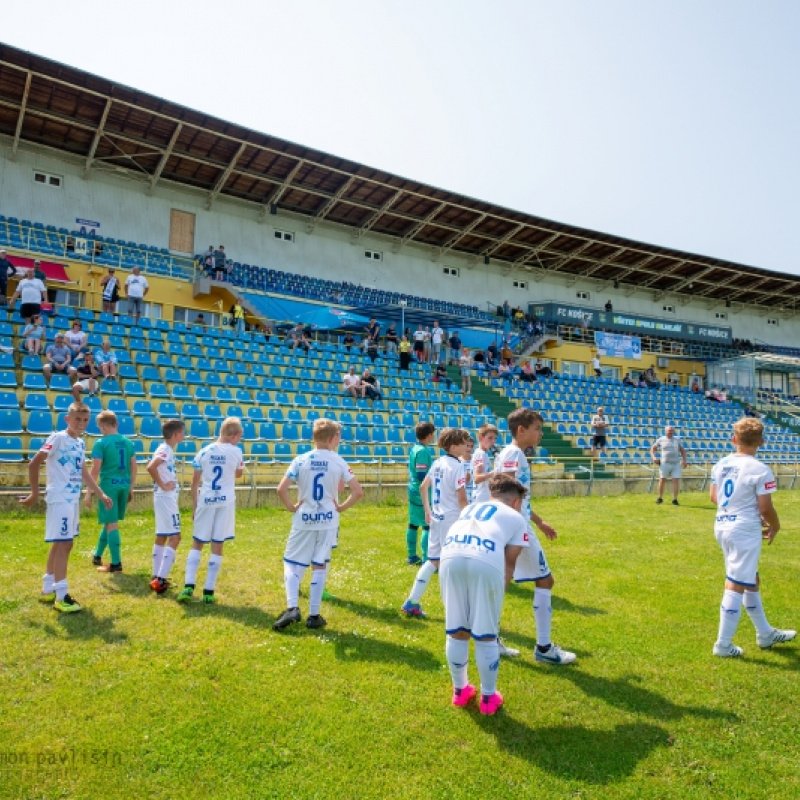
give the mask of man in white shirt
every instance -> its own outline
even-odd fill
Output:
[[[125,282],[125,287],[127,298],[129,302],[129,311],[134,317],[135,322],[137,325],[143,306],[143,299],[149,290],[149,285],[145,277],[140,274],[140,268],[135,266]]]
[[[14,303],[17,298],[21,298],[20,312],[20,316],[29,324],[33,316],[38,315],[41,310],[41,304],[46,300],[46,287],[40,279],[30,276],[20,280],[10,302],[10,306],[13,310]]]
[[[672,504],[677,506],[681,474],[681,469],[687,467],[687,454],[679,439],[675,434],[675,428],[669,424],[665,430],[665,435],[657,439],[650,448],[651,459],[658,462],[660,466],[660,477],[656,504],[663,504],[663,495],[667,480],[671,478],[673,485],[673,497]],[[660,458],[656,457],[656,448],[660,448]]]
[[[599,353],[596,352],[591,360],[592,367],[595,373],[595,377],[602,377],[603,373],[601,363],[599,357]]]
[[[431,332],[431,363],[438,364],[440,359],[442,344],[444,340],[444,332],[439,325],[439,321],[434,321],[433,328]]]
[[[604,407],[599,407],[596,414],[591,420],[592,433],[591,454],[594,458],[598,449],[602,452],[605,450],[608,425],[608,420],[604,413]]]
[[[355,366],[351,366],[348,372],[343,375],[342,384],[343,382],[343,394],[350,394],[354,399],[358,399],[360,397],[364,397],[365,390],[361,383],[361,378],[356,372]]]

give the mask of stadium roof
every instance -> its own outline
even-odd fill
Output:
[[[452,253],[468,258],[476,266],[489,259],[508,269],[528,270],[536,279],[552,275],[566,276],[572,284],[591,281],[599,291],[618,283],[629,295],[644,289],[657,298],[676,293],[713,304],[757,305],[794,313],[800,288],[799,277],[643,243],[556,222],[450,192],[240,126],[31,53],[0,43],[0,133],[15,155],[20,146],[43,146],[82,164],[87,175],[93,170],[120,174],[143,182],[150,193],[159,182],[173,182],[204,192],[208,209],[221,196],[256,205],[264,216],[272,210],[304,216],[310,232],[323,221],[349,227],[355,243],[369,232],[391,237],[396,251],[411,243],[429,248],[434,262]]]

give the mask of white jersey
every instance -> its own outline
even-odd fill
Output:
[[[202,472],[202,481],[198,497],[198,509],[202,507],[216,507],[235,504],[235,486],[236,472],[243,467],[243,458],[241,450],[235,445],[216,441],[202,448],[193,461],[194,470]]]
[[[341,456],[333,450],[325,449],[316,449],[296,457],[291,463],[285,476],[296,483],[298,487],[298,501],[300,505],[293,515],[293,528],[298,530],[338,528],[339,514],[335,502],[341,481],[348,485],[355,475]]]
[[[458,520],[450,528],[444,540],[441,553],[441,562],[458,557],[477,559],[491,565],[503,575],[505,571],[505,549],[507,545],[529,546],[528,521],[519,512],[499,501],[490,501],[485,503],[474,503],[464,508]]]
[[[82,469],[85,459],[85,444],[83,439],[70,436],[65,430],[51,434],[42,446],[40,452],[47,453],[46,466],[47,481],[46,488],[46,500],[47,504],[64,503],[79,503],[82,486]]]
[[[477,474],[477,469],[480,465],[483,473],[492,471],[490,460],[488,453],[480,448],[477,448],[474,452],[471,461],[471,470],[473,478],[473,492],[471,502],[483,502],[489,500],[489,481],[484,481],[480,483],[475,483],[475,477]]]
[[[87,335],[83,330],[75,331],[71,329],[63,334],[65,339],[70,347],[76,350],[81,349],[85,344],[87,339]]]
[[[526,494],[522,502],[521,513],[526,519],[530,519],[531,511],[530,501],[531,473],[530,466],[524,452],[517,445],[511,444],[501,450],[495,459],[494,470],[498,474],[503,473],[510,474],[520,482],[526,490]]]
[[[462,510],[458,500],[458,490],[465,488],[466,480],[464,465],[456,456],[445,455],[435,460],[429,473],[431,477],[431,514],[432,520],[442,521],[448,518],[456,519]]]
[[[656,440],[655,445],[660,448],[660,459],[662,463],[671,464],[680,463],[682,459],[680,451],[681,445],[679,437],[673,435],[671,438],[665,435]]]
[[[154,493],[157,495],[176,496],[179,490],[175,467],[175,461],[173,448],[164,441],[158,447],[152,457],[163,461],[158,465],[157,470],[159,478],[162,483],[175,483],[175,488],[171,491],[165,491],[160,488],[158,484],[154,484]]]
[[[718,508],[716,520],[717,526],[728,527],[734,524],[737,528],[761,530],[761,519],[757,496],[774,493],[777,488],[775,478],[770,468],[752,456],[731,454],[719,461],[712,470],[711,483],[717,487]]]

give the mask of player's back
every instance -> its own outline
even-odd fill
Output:
[[[295,513],[293,523],[296,528],[324,526],[325,527],[336,527],[339,518],[336,501],[341,482],[349,483],[353,473],[342,457],[331,449],[316,449],[295,458],[287,471],[287,476],[296,482],[298,489],[298,501],[300,505]]]
[[[512,443],[503,448],[496,456],[493,469],[497,473],[505,473],[513,475],[523,486],[527,491],[523,499],[521,513],[528,519],[531,511],[530,502],[531,471],[526,455],[520,447]]]
[[[46,488],[46,503],[69,502],[79,502],[82,485],[82,472],[85,456],[85,444],[82,438],[70,436],[67,431],[60,431],[50,435],[40,450],[47,453],[46,466],[47,481]]]
[[[409,452],[409,490],[419,492],[420,486],[430,469],[433,459],[433,455],[431,450],[427,445],[420,443],[413,445]]]
[[[761,517],[757,496],[776,492],[777,485],[772,471],[767,465],[750,455],[731,454],[722,459],[712,468],[711,483],[717,487],[717,511],[716,524],[724,526],[733,526],[748,530],[760,529]]]
[[[195,457],[193,463],[195,470],[200,470],[202,474],[202,480],[199,495],[199,505],[223,505],[235,502],[235,487],[236,473],[243,465],[243,459],[241,451],[237,446],[224,442],[213,442],[203,448]]]
[[[440,521],[449,518],[457,517],[461,510],[458,495],[458,490],[465,487],[466,477],[463,463],[456,456],[444,455],[437,459],[431,467],[431,507],[432,517]]]
[[[160,480],[165,484],[171,483],[175,483],[175,488],[166,492],[159,487],[159,485],[154,483],[154,493],[158,495],[174,495],[179,491],[179,487],[176,475],[174,452],[173,448],[165,441],[160,444],[153,455],[153,459],[158,459],[162,462],[158,465],[157,469]]]
[[[104,436],[95,443],[92,450],[92,457],[102,459],[100,474],[101,481],[109,481],[113,483],[130,483],[131,477],[130,462],[135,453],[133,442],[120,434],[116,433]]]

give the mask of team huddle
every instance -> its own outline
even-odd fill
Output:
[[[519,656],[499,638],[503,600],[510,581],[534,583],[533,612],[536,629],[535,661],[555,665],[570,665],[577,657],[551,641],[553,576],[535,529],[554,540],[558,532],[532,510],[530,500],[531,472],[525,451],[540,444],[543,416],[529,408],[519,408],[507,416],[512,441],[491,458],[499,431],[489,424],[479,429],[477,449],[469,431],[452,427],[442,431],[437,442],[444,455],[433,459],[434,425],[424,421],[415,427],[417,442],[409,453],[409,522],[406,534],[409,564],[420,565],[410,593],[400,611],[408,617],[425,617],[420,601],[433,576],[438,574],[445,614],[446,656],[453,683],[453,705],[464,706],[479,692],[468,680],[469,640],[473,638],[480,686],[479,711],[491,716],[504,704],[496,685],[500,656]],[[30,494],[19,502],[30,509],[39,497],[39,468],[44,462],[47,474],[45,540],[50,546],[40,599],[64,613],[80,612],[81,606],[68,592],[67,566],[74,539],[78,536],[80,495],[85,482],[87,508],[97,496],[98,521],[102,526],[92,561],[101,572],[122,572],[120,526],[136,480],[137,465],[133,443],[117,432],[117,418],[110,410],[97,415],[101,436],[92,449],[92,471],[87,470],[83,437],[90,419],[90,408],[76,401],[68,408],[66,430],[52,434],[29,464]],[[771,544],[781,525],[771,500],[777,484],[771,470],[754,456],[763,441],[763,423],[748,417],[734,424],[735,453],[721,460],[712,471],[711,499],[717,506],[715,534],[724,554],[726,579],[714,656],[739,657],[744,651],[732,642],[744,606],[755,627],[758,647],[765,648],[794,639],[796,631],[775,629],[767,621],[761,601],[758,563],[763,540]],[[293,459],[276,491],[293,520],[282,560],[287,607],[272,626],[277,632],[303,620],[298,601],[300,584],[308,567],[312,568],[306,626],[312,630],[327,625],[320,613],[332,553],[338,543],[340,515],[360,500],[364,492],[347,463],[337,454],[342,425],[330,419],[316,419],[313,426],[313,449]],[[201,601],[213,605],[225,542],[235,537],[236,481],[245,466],[239,443],[244,432],[238,416],[223,420],[218,439],[201,449],[193,459],[192,497],[193,539],[186,563],[184,586],[175,599],[183,603],[193,601],[204,545],[211,547]],[[164,421],[163,437],[146,468],[153,481],[155,522],[151,590],[165,594],[182,534],[174,451],[185,435],[182,420]],[[422,559],[417,554],[418,531],[422,529]],[[110,554],[109,564],[102,563],[106,548]]]

